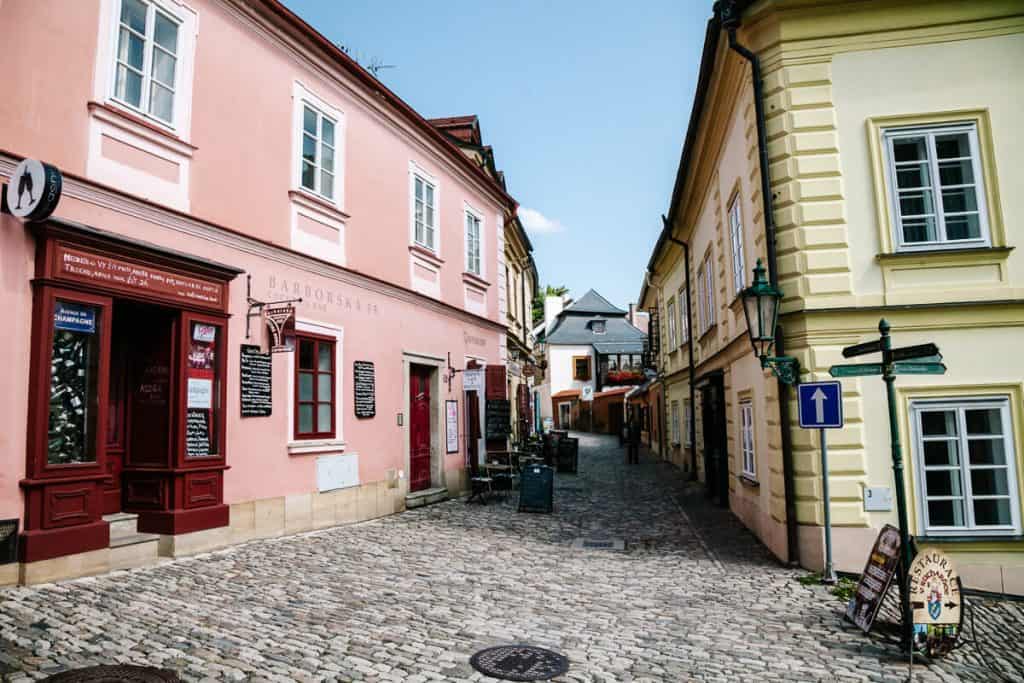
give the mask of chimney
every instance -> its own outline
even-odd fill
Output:
[[[552,325],[558,316],[562,311],[564,306],[564,301],[562,296],[546,296],[544,303],[544,311],[545,329],[547,333],[550,333]]]

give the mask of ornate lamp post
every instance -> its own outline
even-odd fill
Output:
[[[782,292],[767,281],[766,272],[761,260],[758,259],[755,267],[753,284],[741,292],[748,333],[755,353],[760,360],[763,369],[770,367],[775,375],[783,382],[790,385],[797,384],[799,380],[799,363],[796,358],[785,356],[770,356],[775,340],[775,335]]]

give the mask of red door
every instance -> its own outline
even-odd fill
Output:
[[[431,481],[430,471],[431,457],[430,400],[430,369],[413,365],[410,376],[410,491],[413,492],[429,488]]]

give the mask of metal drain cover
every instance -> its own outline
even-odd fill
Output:
[[[625,551],[625,541],[621,538],[602,538],[578,538],[574,540],[571,546],[573,549]]]
[[[80,682],[93,683],[180,683],[180,679],[174,671],[150,667],[123,665],[100,665],[58,673],[45,679],[47,681],[62,683],[76,683]]]
[[[475,653],[470,659],[470,665],[479,672],[491,677],[513,681],[538,681],[547,680],[567,673],[569,668],[569,660],[561,654],[542,648],[526,645],[507,645],[489,648]]]

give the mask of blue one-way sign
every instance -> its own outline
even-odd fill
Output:
[[[799,421],[800,428],[843,428],[842,393],[841,383],[837,381],[829,381],[803,384],[798,385]]]

